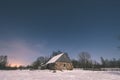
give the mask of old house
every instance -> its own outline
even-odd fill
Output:
[[[60,54],[59,54],[50,59],[46,64],[48,69],[55,70],[72,70],[73,68],[73,66],[69,57],[67,57],[69,56],[63,53],[62,53]]]

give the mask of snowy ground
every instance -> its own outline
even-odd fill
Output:
[[[104,72],[106,71],[90,71],[78,70],[66,71],[60,72],[62,71],[58,71],[55,73],[51,72],[53,71],[45,70],[36,70],[32,71],[26,70],[20,70],[22,71],[18,70],[13,70],[15,71],[0,71],[0,80],[120,80],[120,72],[110,71]]]

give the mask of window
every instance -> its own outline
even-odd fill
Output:
[[[64,68],[66,66],[64,63]]]

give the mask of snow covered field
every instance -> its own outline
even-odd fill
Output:
[[[44,70],[35,70],[31,71],[27,70],[15,70],[11,71],[0,71],[0,80],[120,80],[120,72],[114,71],[106,71],[108,72],[102,71],[90,71],[78,70],[66,71],[60,72],[62,71],[58,71],[55,73],[52,72],[54,71]]]

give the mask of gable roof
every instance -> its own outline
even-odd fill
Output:
[[[59,54],[50,59],[46,64],[54,63],[65,53],[60,53],[62,54]]]

